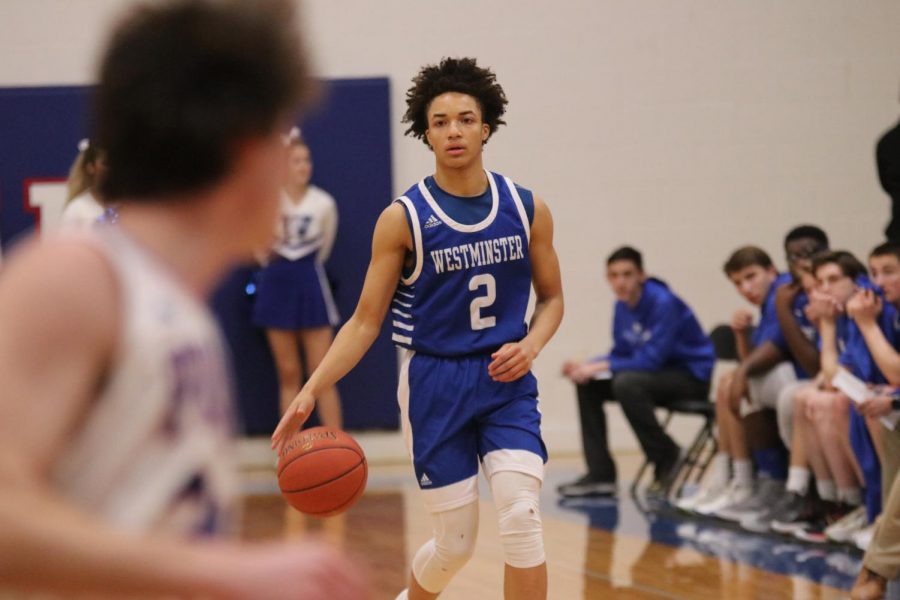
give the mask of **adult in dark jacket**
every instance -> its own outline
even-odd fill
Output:
[[[879,179],[884,191],[892,198],[892,217],[885,231],[887,239],[893,241],[900,241],[900,122],[882,136],[876,146],[876,157]]]

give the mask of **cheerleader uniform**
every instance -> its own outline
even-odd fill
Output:
[[[71,200],[65,207],[61,216],[60,227],[66,230],[82,230],[91,228],[104,213],[104,208],[96,199],[90,191],[86,191]]]
[[[265,328],[296,330],[338,325],[339,317],[323,267],[333,246],[338,220],[336,204],[332,196],[320,188],[310,185],[301,201],[296,203],[284,193],[276,229],[276,241],[272,248],[273,258],[260,272],[253,316],[254,325]]]

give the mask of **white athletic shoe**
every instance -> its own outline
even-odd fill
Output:
[[[697,505],[694,510],[695,513],[706,516],[713,516],[719,511],[724,508],[747,500],[753,493],[755,487],[740,484],[733,479],[728,485],[723,492],[712,498],[707,502]]]
[[[851,541],[854,535],[868,526],[868,520],[866,510],[864,506],[860,506],[849,513],[839,520],[827,527],[824,532],[826,537],[830,540],[835,542],[842,543]]]
[[[734,522],[741,522],[744,517],[759,515],[775,504],[784,494],[784,483],[767,477],[760,477],[757,481],[752,495],[742,502],[736,502],[720,509],[714,515],[722,519]]]
[[[711,512],[706,514],[725,520],[733,520],[735,510],[749,503],[756,493],[756,485],[738,485],[734,482],[730,487],[727,502]]]
[[[678,499],[675,503],[677,509],[687,512],[694,512],[699,505],[706,503],[725,492],[727,486],[727,482],[711,482],[708,486],[702,487],[693,494],[687,497]]]

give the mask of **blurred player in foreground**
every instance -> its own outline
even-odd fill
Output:
[[[106,152],[107,171],[99,187],[103,198],[119,204],[119,225],[27,245],[5,266],[0,282],[0,544],[0,589],[111,597],[296,598],[358,599],[366,597],[355,570],[333,551],[319,545],[245,545],[204,539],[228,529],[233,500],[231,398],[222,342],[204,300],[228,266],[268,242],[277,209],[285,152],[281,137],[309,96],[310,89],[304,52],[287,1],[178,0],[133,8],[117,25],[103,55],[94,100],[92,137]]]

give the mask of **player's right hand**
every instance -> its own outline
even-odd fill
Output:
[[[830,295],[814,290],[809,296],[809,303],[806,310],[807,316],[811,321],[816,322],[824,320],[833,321],[841,311],[841,307],[836,302]]]
[[[302,544],[267,544],[254,547],[242,547],[232,560],[234,567],[224,574],[227,590],[224,597],[229,599],[292,600],[364,600],[371,597],[360,567],[334,549],[324,544],[307,542]]]
[[[580,364],[578,361],[568,360],[563,363],[561,370],[561,374],[566,377],[570,377],[573,372],[577,369]]]
[[[744,331],[752,325],[753,321],[753,315],[748,309],[737,309],[733,315],[731,322],[732,329],[739,332]]]
[[[780,286],[776,289],[775,296],[775,302],[776,306],[789,309],[792,304],[801,290],[801,286],[799,282],[791,282]]]
[[[302,425],[309,417],[314,409],[316,400],[312,393],[308,391],[308,388],[303,388],[294,399],[281,419],[272,436],[272,440],[271,447],[277,451],[279,455],[286,441],[290,438],[291,434],[299,430]]]

